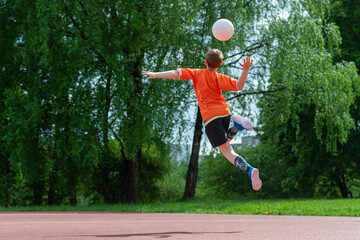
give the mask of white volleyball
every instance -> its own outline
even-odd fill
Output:
[[[230,39],[233,36],[234,32],[234,27],[231,21],[230,21],[226,19],[219,19],[213,24],[212,29],[213,36],[217,39],[221,41],[226,41]]]

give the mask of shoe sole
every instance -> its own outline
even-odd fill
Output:
[[[252,186],[255,191],[259,190],[262,186],[262,182],[260,178],[259,177],[259,170],[255,168],[254,168],[252,172],[251,171],[251,176]]]
[[[253,124],[249,119],[243,118],[237,115],[233,115],[232,117],[233,121],[234,121],[239,124],[243,126],[244,128],[248,130],[252,130],[253,128]]]

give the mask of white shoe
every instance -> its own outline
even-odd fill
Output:
[[[253,124],[249,119],[241,117],[237,115],[233,115],[232,118],[234,122],[234,124],[237,128],[240,131],[244,129],[251,130],[253,129]]]
[[[259,177],[259,170],[256,168],[254,168],[250,167],[249,173],[248,175],[251,180],[253,189],[257,191],[258,190],[262,187],[262,182],[260,178]]]

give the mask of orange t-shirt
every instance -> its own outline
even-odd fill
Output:
[[[179,79],[192,79],[203,121],[210,119],[217,116],[222,116],[231,115],[229,107],[222,93],[222,90],[231,91],[238,91],[236,84],[237,80],[229,76],[224,75],[216,72],[205,69],[193,69],[179,68]]]

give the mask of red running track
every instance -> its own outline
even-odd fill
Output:
[[[119,213],[87,212],[32,212],[30,213],[0,213],[0,239],[12,240],[59,239],[63,240],[72,239],[169,239],[194,239],[199,240],[204,239],[208,240],[217,239],[259,239],[263,240],[270,239],[307,239],[311,240],[322,239],[360,239],[360,217],[331,217],[285,216],[239,215],[188,214],[152,213]]]

